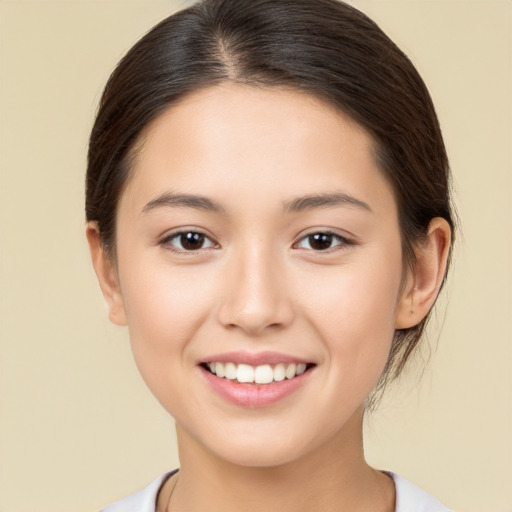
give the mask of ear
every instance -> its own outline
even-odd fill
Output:
[[[398,304],[396,324],[396,329],[404,329],[412,327],[420,323],[428,313],[435,302],[445,275],[451,239],[451,228],[445,219],[437,217],[430,222],[426,239],[415,249],[416,261],[414,268],[409,271],[401,297]]]
[[[97,222],[88,222],[86,225],[86,234],[93,264],[102,292],[107,304],[109,319],[115,324],[121,326],[127,325],[127,321],[125,311],[123,299],[119,283],[119,279],[114,265],[109,257],[105,252],[100,239],[100,234]]]

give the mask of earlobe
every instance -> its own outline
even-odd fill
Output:
[[[416,262],[408,277],[399,302],[397,312],[396,329],[406,329],[419,324],[428,313],[434,304],[442,284],[446,271],[451,239],[451,228],[445,219],[437,217],[430,222],[426,239],[415,250]]]
[[[106,254],[102,245],[98,226],[96,222],[88,222],[86,226],[86,233],[93,265],[96,274],[104,297],[107,305],[109,318],[114,324],[121,326],[127,325],[127,321],[125,311],[123,299],[116,270],[108,255]]]

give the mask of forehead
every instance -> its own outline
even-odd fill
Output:
[[[124,195],[149,201],[151,197],[167,188],[186,193],[204,192],[227,200],[236,198],[242,191],[253,196],[259,194],[269,199],[273,192],[278,192],[282,200],[306,193],[324,192],[348,187],[351,194],[377,197],[392,192],[376,163],[372,139],[368,132],[350,118],[314,96],[301,92],[276,88],[260,88],[242,85],[224,84],[192,93],[168,109],[147,127],[142,136],[131,178]]]

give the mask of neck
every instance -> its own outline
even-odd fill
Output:
[[[390,478],[368,466],[364,459],[362,439],[362,410],[350,420],[346,428],[324,445],[292,462],[270,467],[253,467],[234,464],[207,450],[177,425],[178,443],[181,465],[178,482],[172,496],[170,511],[194,512],[207,510],[227,512],[243,510],[247,512],[261,511],[272,512],[310,512],[315,511],[330,512],[346,510],[353,512],[392,512],[394,508],[394,485]]]

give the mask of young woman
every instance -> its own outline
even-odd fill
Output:
[[[114,324],[128,325],[135,360],[151,391],[176,421],[181,468],[159,478],[145,489],[103,510],[110,512],[260,511],[445,512],[448,508],[398,475],[373,469],[365,462],[362,439],[362,417],[388,382],[396,377],[419,342],[426,320],[445,279],[453,235],[448,163],[436,115],[427,89],[409,60],[372,21],[354,8],[334,0],[205,0],[164,20],[139,41],[122,60],[106,85],[90,140],[86,203],[88,239],[96,272]]]

